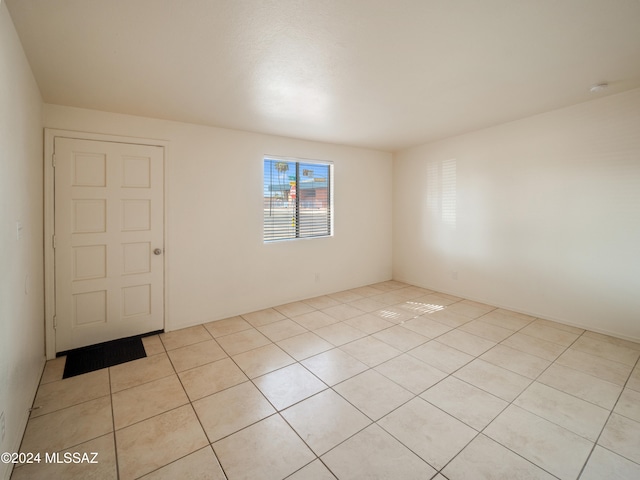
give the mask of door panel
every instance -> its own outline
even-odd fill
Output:
[[[163,147],[56,137],[55,142],[55,208],[56,352],[162,329],[164,324],[163,297],[164,274],[163,249],[164,226],[163,171]],[[161,255],[154,255],[154,249],[161,249]]]

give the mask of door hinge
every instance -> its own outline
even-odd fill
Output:
[[[56,165],[56,155],[54,154],[52,154],[52,165],[55,169]]]
[[[53,249],[55,249],[57,245],[56,235],[53,235],[52,238],[52,245]]]
[[[57,329],[57,317],[55,314],[53,317],[53,326],[54,330]]]

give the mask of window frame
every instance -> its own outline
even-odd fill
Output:
[[[268,244],[286,241],[308,240],[312,239],[329,238],[334,236],[334,163],[333,161],[273,155],[264,155],[262,160],[263,170],[262,178],[263,190],[263,244]],[[294,235],[278,237],[273,232],[268,235],[265,211],[266,207],[265,203],[268,184],[273,185],[273,181],[267,182],[267,172],[265,168],[267,161],[278,162],[284,162],[295,165],[295,218],[294,223],[295,227],[295,231]],[[305,207],[301,205],[302,198],[301,191],[301,173],[303,165],[317,165],[323,167],[327,167],[326,220],[327,225],[326,229],[326,233],[312,234],[308,235],[301,234],[301,214]],[[275,197],[269,196],[270,201]]]

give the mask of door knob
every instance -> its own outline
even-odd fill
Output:
[[[162,253],[162,249],[158,248],[157,248],[153,250],[153,253],[156,255],[161,255]]]

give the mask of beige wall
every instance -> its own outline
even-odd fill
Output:
[[[6,435],[0,446],[0,452],[17,451],[42,370],[44,359],[44,341],[42,225],[43,200],[42,187],[42,102],[40,94],[5,5],[0,5],[0,411],[4,412],[6,420]],[[9,465],[0,463],[0,478],[9,477]],[[22,224],[21,239],[17,235],[17,223]]]
[[[394,278],[427,287],[598,331],[640,340],[640,89],[399,152],[394,161]],[[455,178],[445,175],[451,168],[451,160],[455,160]]]
[[[392,250],[391,239],[392,156],[388,153],[174,122],[51,105],[45,105],[45,127],[158,139],[169,141],[169,156],[166,168],[168,182],[166,196],[167,276],[168,296],[167,329],[175,329],[332,292],[390,279]],[[335,237],[327,238],[262,244],[263,158],[264,154],[334,161],[335,189]]]

